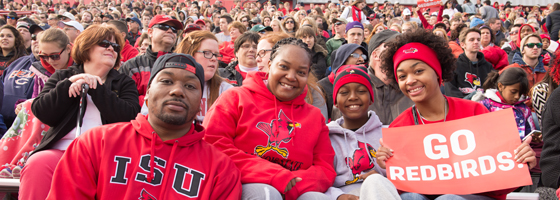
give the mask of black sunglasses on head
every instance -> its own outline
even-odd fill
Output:
[[[174,27],[169,25],[163,24],[157,24],[152,27],[154,27],[164,31],[169,31],[167,30],[171,29],[173,33],[177,33],[177,29]]]
[[[109,48],[107,47],[112,46],[115,52],[121,53],[120,52],[120,45],[117,44],[109,41],[107,40],[103,40],[102,42],[98,44],[100,46],[104,48]]]

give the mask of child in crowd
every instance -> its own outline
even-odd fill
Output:
[[[534,129],[535,125],[532,116],[531,109],[524,103],[527,97],[523,94],[527,94],[529,89],[527,75],[523,69],[519,68],[508,68],[500,73],[496,71],[490,72],[483,86],[485,91],[484,95],[485,99],[480,102],[491,112],[509,108],[513,108],[520,138],[524,138],[528,134]]]
[[[337,173],[334,184],[326,193],[333,199],[347,199],[364,198],[368,194],[362,193],[372,189],[371,188],[360,190],[366,178],[376,176],[389,182],[385,177],[387,172],[376,164],[376,152],[380,145],[379,140],[382,136],[382,124],[378,117],[374,111],[369,111],[368,108],[374,101],[371,81],[364,66],[358,66],[346,65],[341,67],[334,81],[334,104],[341,112],[343,117],[331,122],[328,124],[331,142],[336,154],[334,162],[334,166]],[[381,192],[391,190],[376,190],[376,196],[382,199],[393,199],[398,196],[391,196],[391,193]],[[380,188],[380,185],[376,185],[375,188]],[[397,194],[395,189],[392,194]]]

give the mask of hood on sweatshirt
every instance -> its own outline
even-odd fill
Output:
[[[484,94],[484,98],[485,97],[495,102],[502,104],[507,104],[505,101],[505,100],[498,90],[496,89],[487,89]],[[514,104],[514,105],[525,102],[527,99],[527,97],[525,95],[521,95],[520,99],[515,103]]]
[[[520,47],[521,43],[521,40],[524,38],[521,38],[521,30],[522,30],[524,26],[528,26],[533,30],[531,31],[536,32],[535,28],[532,26],[528,24],[522,24],[520,28],[519,29],[517,37],[518,39],[516,43],[516,46],[519,47]]]
[[[158,134],[154,131],[148,120],[147,120],[149,116],[144,117],[144,115],[138,114],[135,120],[131,121],[133,127],[136,131],[137,134],[139,134],[151,142],[150,153],[150,172],[147,177],[147,181],[151,183],[154,178],[154,168],[157,164],[154,162],[155,152],[156,149],[162,149],[167,147],[172,146],[168,164],[173,164],[173,161],[176,156],[175,153],[178,146],[183,147],[187,147],[201,141],[204,135],[204,127],[193,123],[187,133],[181,137],[173,140],[162,141]],[[159,199],[164,199],[165,192],[166,188],[167,181],[163,181],[163,184],[161,188],[165,191],[161,191]],[[173,178],[170,174],[169,170],[173,167],[166,167],[165,176],[167,178]]]
[[[351,43],[349,44],[345,44],[341,46],[336,50],[336,54],[335,58],[332,63],[331,68],[332,66],[332,72],[328,77],[331,83],[334,83],[335,74],[340,67],[345,64],[346,61],[350,55],[351,54],[357,49],[361,49],[364,54],[367,55],[368,53],[367,49],[360,45]],[[363,61],[367,64],[368,63],[368,59],[367,59]]]
[[[359,175],[363,173],[368,172],[373,169],[385,176],[387,172],[376,164],[376,154],[377,150],[380,146],[379,140],[382,136],[382,124],[375,112],[370,110],[368,113],[369,119],[364,125],[355,131],[350,130],[342,127],[344,121],[343,117],[335,121],[332,121],[327,125],[329,129],[329,134],[333,148],[336,152],[335,159],[335,169],[338,175],[335,179],[334,187],[339,187],[351,184],[359,181]]]

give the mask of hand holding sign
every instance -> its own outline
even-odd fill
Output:
[[[470,194],[507,189],[532,184],[527,166],[520,163],[529,163],[529,168],[536,165],[535,153],[529,146],[530,138],[520,145],[512,109],[508,109],[500,111],[442,123],[384,129],[380,147],[378,151],[378,162],[379,166],[387,165],[387,176],[397,188],[404,191],[425,194]],[[393,155],[392,149],[397,153]],[[459,184],[463,187],[455,187]]]
[[[388,148],[387,148],[383,142],[383,138],[381,138],[380,141],[380,146],[376,154],[376,161],[378,165],[379,166],[384,169],[386,169],[386,161],[393,156],[392,152],[394,151]]]

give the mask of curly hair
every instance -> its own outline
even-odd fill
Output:
[[[388,43],[386,43],[386,47],[387,47],[381,56],[382,65],[381,67],[382,71],[386,74],[389,79],[395,80],[395,72],[393,67],[394,65],[393,57],[397,52],[399,48],[409,43],[416,42],[421,43],[434,50],[437,56],[439,62],[442,68],[442,80],[445,82],[451,81],[453,78],[453,73],[456,67],[456,60],[453,55],[451,49],[448,44],[443,38],[436,35],[431,32],[428,32],[422,29],[418,30],[399,35],[395,39]]]
[[[0,26],[0,30],[7,29],[11,32],[12,32],[14,39],[14,45],[11,50],[14,53],[12,57],[9,61],[7,61],[3,67],[7,68],[12,62],[23,56],[27,55],[27,52],[24,44],[24,40],[23,37],[19,31],[14,27],[6,24],[1,27]]]
[[[307,53],[307,57],[309,62],[309,66],[311,66],[312,62],[312,53],[307,44],[305,43],[300,39],[289,37],[290,38],[286,38],[279,41],[273,46],[270,59],[272,61],[278,54],[281,50],[281,48],[288,45],[292,45],[297,46],[304,49]]]

